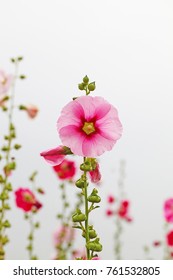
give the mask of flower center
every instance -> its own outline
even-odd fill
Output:
[[[6,84],[7,80],[6,78],[5,78],[1,80],[1,84],[4,85]]]
[[[83,131],[88,135],[89,135],[94,132],[95,132],[95,128],[93,122],[85,122],[82,128]]]
[[[33,197],[28,193],[24,193],[23,197],[24,195],[24,201],[27,202],[32,202],[30,203],[34,202]]]

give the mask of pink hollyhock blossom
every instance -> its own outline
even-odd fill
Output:
[[[39,210],[42,206],[42,204],[36,200],[35,195],[28,189],[20,188],[16,191],[15,192],[16,203],[17,207],[18,207],[22,209],[26,212],[28,212],[34,209]]]
[[[1,97],[0,95],[0,107],[1,107],[5,106],[6,102],[6,98],[7,96],[6,95],[2,95]]]
[[[173,231],[170,231],[167,235],[166,237],[167,241],[167,245],[169,246],[173,246]]]
[[[112,216],[113,215],[113,211],[111,209],[107,209],[109,210],[106,210],[106,215],[108,216]]]
[[[25,106],[25,109],[29,117],[33,119],[34,118],[37,116],[39,110],[38,107],[37,107],[34,105],[27,105],[29,106]]]
[[[58,165],[54,166],[53,167],[54,170],[60,179],[65,180],[71,180],[74,176],[76,172],[76,169],[74,161],[71,161],[64,159],[62,163]]]
[[[154,241],[153,244],[154,247],[159,247],[161,244],[161,242],[159,241]]]
[[[77,259],[86,260],[86,258],[87,260],[86,255],[84,248],[83,250],[74,250],[72,253],[72,255],[73,259]]]
[[[99,257],[96,257],[92,258],[92,260],[100,260],[100,258]]]
[[[129,216],[129,202],[128,200],[125,200],[121,201],[121,203],[117,213],[119,216],[120,217],[123,219],[124,219],[129,222],[133,221],[132,220]]]
[[[39,154],[42,156],[43,156],[46,161],[53,166],[58,165],[65,159],[65,155],[72,154],[70,149],[68,147],[60,145],[60,146],[57,147],[52,149],[47,150]]]
[[[13,77],[12,75],[7,75],[4,71],[0,70],[0,95],[3,94],[7,93],[12,83]]]
[[[59,118],[57,122],[57,126],[60,138],[63,144],[69,147],[74,154],[85,157],[96,157],[112,149],[114,145],[121,136],[122,132],[122,126],[120,121],[118,117],[118,113],[116,109],[104,99],[102,97],[82,96],[68,103],[63,109]]]
[[[54,245],[56,246],[63,243],[64,242],[69,243],[73,241],[75,234],[75,233],[74,229],[68,226],[64,226],[66,225],[59,227],[58,229],[54,234]]]
[[[165,218],[168,223],[173,223],[173,198],[169,198],[171,199],[167,199],[164,204],[164,214]]]
[[[96,183],[98,183],[101,179],[101,174],[99,169],[99,165],[97,162],[96,167],[94,170],[89,172],[91,178],[91,182]]]
[[[115,202],[115,200],[114,196],[110,195],[109,197],[108,195],[108,203],[110,203],[110,204]]]

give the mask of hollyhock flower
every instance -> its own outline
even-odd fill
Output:
[[[169,246],[173,246],[173,231],[170,231],[167,235],[166,237],[167,241],[167,245]]]
[[[169,198],[171,199],[167,199],[164,204],[164,214],[165,218],[168,223],[173,223],[173,198]]]
[[[37,116],[39,110],[37,109],[39,108],[34,105],[29,105],[27,106],[26,107],[26,111],[29,117],[33,119],[34,118]]]
[[[92,258],[92,260],[100,260],[100,258],[99,257],[96,257]]]
[[[9,89],[11,85],[13,79],[12,75],[8,75],[2,70],[0,70],[0,95],[8,92]]]
[[[101,179],[101,174],[99,169],[99,165],[97,162],[96,167],[94,170],[89,172],[91,180],[91,182],[96,183],[98,183]]]
[[[52,149],[47,150],[39,154],[42,156],[43,156],[46,161],[53,166],[58,165],[65,159],[65,155],[72,154],[71,150],[68,147],[60,145],[60,146],[57,147]]]
[[[84,248],[83,250],[74,250],[72,253],[73,260],[74,259],[86,260],[86,258],[87,260],[86,255]]]
[[[108,203],[110,203],[110,204],[115,202],[115,200],[114,196],[110,195],[109,197],[108,195]]]
[[[159,241],[154,241],[153,244],[154,247],[159,247],[161,244],[161,242]]]
[[[107,209],[109,210],[106,210],[106,215],[108,216],[112,216],[113,215],[113,211],[111,209]]]
[[[56,246],[63,243],[64,242],[69,243],[73,241],[75,234],[75,233],[74,229],[68,226],[67,226],[64,225],[59,228],[58,229],[54,234],[54,245]]]
[[[76,172],[76,169],[74,161],[71,161],[64,159],[59,165],[53,166],[54,171],[55,171],[59,178],[63,180],[67,180],[67,179],[69,180],[73,178]]]
[[[16,192],[15,190],[16,203],[17,207],[18,207],[22,209],[26,212],[28,212],[34,209],[35,208],[37,210],[41,208],[42,206],[42,204],[36,200],[35,195],[28,189],[23,188],[19,188]]]
[[[121,203],[117,213],[119,216],[129,222],[133,220],[128,216],[129,212],[128,214],[129,210],[129,202],[128,200],[125,200],[121,201]]]
[[[74,154],[85,157],[90,157],[94,158],[102,154],[106,151],[110,151],[114,145],[121,136],[122,132],[122,126],[120,121],[118,117],[118,113],[116,109],[104,99],[102,97],[82,96],[68,103],[63,109],[59,118],[57,122],[57,127],[59,134],[61,140],[63,144],[69,147]]]

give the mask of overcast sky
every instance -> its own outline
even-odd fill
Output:
[[[15,0],[1,1],[0,18],[1,33],[0,38],[0,68],[12,74],[13,68],[9,61],[10,56],[25,56],[20,69],[27,76],[27,80],[18,83],[16,94],[16,103],[32,103],[38,105],[40,111],[37,120],[29,120],[23,112],[15,111],[15,121],[18,133],[18,142],[23,144],[23,148],[18,154],[18,168],[13,178],[15,190],[18,186],[28,186],[27,179],[34,169],[39,170],[38,184],[44,187],[46,191],[44,201],[45,207],[39,212],[42,226],[36,237],[38,253],[41,259],[52,258],[53,252],[51,236],[56,227],[55,215],[61,205],[59,197],[58,182],[50,167],[40,158],[39,153],[45,149],[57,146],[60,142],[56,129],[56,121],[60,114],[61,108],[75,96],[82,94],[78,90],[77,85],[86,74],[96,83],[97,90],[92,94],[102,96],[114,105],[119,110],[119,116],[124,128],[123,136],[117,143],[112,151],[104,154],[100,159],[103,181],[100,191],[102,198],[102,205],[92,219],[101,237],[104,249],[101,255],[103,259],[113,259],[113,247],[114,223],[105,216],[107,194],[117,194],[117,187],[119,163],[122,158],[126,161],[126,178],[125,183],[126,193],[131,202],[131,213],[135,223],[125,226],[123,255],[124,259],[133,259],[144,258],[142,246],[163,237],[163,227],[164,223],[162,209],[164,200],[173,196],[173,124],[173,85],[172,81],[173,73],[173,2],[166,0],[148,0],[144,1],[132,0],[87,1],[79,0],[70,1],[46,0],[29,1]],[[26,222],[22,220],[22,211],[16,210],[10,214],[14,225],[10,233],[11,237],[11,243],[8,247],[8,259],[21,259],[27,257],[25,250],[27,230]],[[6,128],[6,122],[1,113],[0,118],[1,134]],[[153,253],[154,258],[162,258],[162,252]],[[74,194],[74,190],[70,185],[68,191],[70,196]],[[80,236],[78,243],[83,244]],[[81,159],[77,158],[79,164]]]

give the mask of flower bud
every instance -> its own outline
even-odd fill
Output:
[[[102,251],[102,246],[100,242],[99,244],[99,238],[97,238],[94,240],[89,242],[88,241],[86,245],[87,249],[91,250],[92,251],[98,252]]]
[[[85,85],[83,84],[85,83],[82,83],[78,84],[79,91],[80,90],[84,90]]]
[[[90,226],[89,229],[89,238],[92,239],[97,237],[97,233],[96,232],[93,228],[93,226]],[[83,230],[82,236],[85,237],[86,237],[86,235],[84,231]]]
[[[92,193],[91,194],[88,198],[88,201],[94,203],[98,203],[102,200],[101,199],[98,195],[97,193],[98,193],[97,189],[93,189]]]
[[[81,210],[77,209],[77,210],[72,216],[73,223],[74,222],[81,222],[86,220],[86,218],[85,214],[82,213]]]
[[[88,161],[86,161],[86,162],[80,165],[80,169],[83,171],[91,171],[92,169],[91,163]]]
[[[88,84],[89,80],[88,76],[86,75],[83,79],[83,83],[86,84]]]
[[[83,188],[85,185],[85,181],[80,178],[81,179],[78,179],[75,183],[76,187],[81,188]]]
[[[93,82],[89,84],[88,87],[89,91],[94,91],[96,87],[95,82]]]

